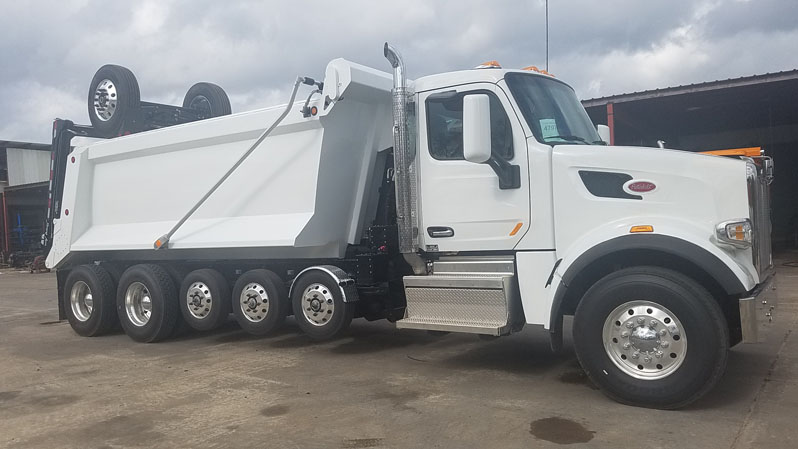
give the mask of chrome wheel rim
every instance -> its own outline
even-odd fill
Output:
[[[316,326],[324,326],[331,320],[334,314],[335,306],[334,300],[330,289],[324,285],[319,283],[315,283],[310,285],[304,290],[302,298],[302,306],[303,314],[308,322]]]
[[[665,378],[677,370],[684,361],[687,351],[687,339],[681,321],[670,311],[661,305],[649,301],[637,300],[621,304],[609,314],[604,324],[603,330],[604,348],[609,358],[622,372],[637,379],[654,380]]]
[[[187,309],[190,315],[197,319],[203,319],[208,316],[213,307],[213,299],[209,288],[204,282],[193,282],[187,291],[186,298]]]
[[[261,284],[252,282],[246,285],[240,295],[239,305],[244,317],[249,321],[257,323],[264,320],[268,315],[270,304],[269,298],[265,289]]]
[[[152,313],[152,300],[148,289],[142,282],[133,282],[128,287],[125,294],[125,308],[127,316],[130,322],[136,326],[141,327],[146,325],[151,317]]]
[[[114,114],[117,107],[118,98],[115,83],[108,79],[104,79],[96,86],[94,94],[94,111],[96,116],[102,121],[107,121],[111,119]]]
[[[70,293],[70,304],[73,315],[79,321],[84,322],[89,319],[93,310],[93,298],[90,287],[83,281],[77,281],[72,287]]]

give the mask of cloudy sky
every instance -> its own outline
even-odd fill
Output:
[[[189,86],[198,81],[215,81],[229,93],[234,112],[283,103],[295,75],[322,76],[327,61],[341,57],[388,71],[389,66],[382,56],[382,43],[387,40],[402,51],[410,77],[472,67],[483,61],[497,59],[506,67],[545,66],[544,0],[405,0],[397,2],[370,0],[314,0],[292,1],[240,0],[155,0],[123,1],[73,0],[38,1],[0,0],[0,57],[0,139],[49,142],[50,123],[56,116],[88,124],[86,97],[92,75],[103,64],[112,63],[130,67],[138,79],[143,100],[179,104]],[[798,5],[795,0],[604,0],[549,0],[550,71],[575,87],[580,98],[584,98],[798,68]]]

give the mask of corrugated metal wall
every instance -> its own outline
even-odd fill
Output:
[[[42,151],[7,148],[8,180],[11,187],[19,185],[35,183],[41,182],[49,180],[50,161],[51,153]]]

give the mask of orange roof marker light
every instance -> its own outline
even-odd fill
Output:
[[[494,60],[492,61],[488,61],[476,66],[475,69],[500,69],[502,68],[498,61]]]
[[[635,226],[631,226],[630,233],[639,233],[650,232],[654,232],[654,230],[653,226],[649,225],[639,225]]]
[[[523,68],[520,70],[528,71],[532,71],[553,77],[555,77],[554,75],[546,71],[535,66],[528,66]]]

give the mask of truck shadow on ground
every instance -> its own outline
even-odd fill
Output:
[[[593,390],[598,389],[582,370],[576,358],[569,337],[560,353],[551,353],[546,334],[525,331],[519,334],[481,342],[476,336],[459,334],[437,335],[417,330],[399,330],[384,322],[371,323],[360,320],[354,322],[349,330],[336,339],[320,342],[312,339],[300,331],[293,318],[289,317],[283,327],[274,333],[266,336],[253,336],[240,329],[233,320],[211,332],[188,332],[174,339],[179,341],[201,339],[213,344],[249,344],[278,350],[283,349],[314,347],[321,351],[343,355],[374,355],[405,350],[401,356],[411,363],[423,363],[448,369],[472,371],[479,370],[491,370],[517,375],[553,376],[562,383],[580,385]],[[770,363],[765,355],[734,351],[730,352],[726,374],[715,388],[703,398],[684,410],[697,410],[719,408],[745,400],[755,395],[762,382],[742,382],[741,378],[747,378],[747,366]]]

